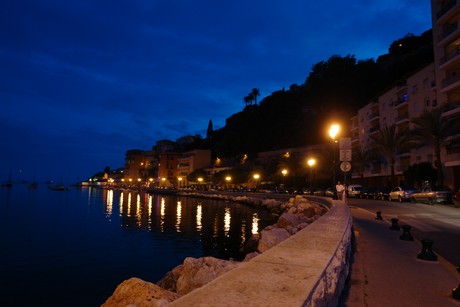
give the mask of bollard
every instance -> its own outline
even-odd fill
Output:
[[[453,288],[452,291],[452,295],[456,300],[460,300],[460,284],[456,287],[458,288]],[[459,273],[460,273],[460,266],[456,266],[458,267],[456,268]]]
[[[400,226],[398,225],[398,221],[400,221],[396,218],[392,218],[391,220],[392,224],[390,228],[392,230],[398,230],[398,231],[400,230]]]
[[[413,237],[410,232],[411,226],[409,225],[403,225],[402,228],[403,228],[403,232],[401,236],[400,235],[400,240],[411,241],[415,240],[413,238]]]
[[[377,211],[376,213],[377,215],[375,219],[379,220],[383,220],[381,213],[383,213],[381,211]]]
[[[421,252],[417,254],[417,258],[419,259],[431,261],[437,261],[437,257],[432,250],[433,241],[428,239],[424,239],[420,242],[422,242],[422,248]]]

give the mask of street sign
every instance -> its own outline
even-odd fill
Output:
[[[350,149],[346,149],[342,150],[341,148],[340,153],[340,161],[352,161],[352,150]]]
[[[341,162],[340,167],[341,170],[346,173],[347,171],[348,173],[351,169],[351,163],[347,161],[343,162]]]
[[[351,138],[343,138],[339,139],[339,149],[342,150],[351,150]]]

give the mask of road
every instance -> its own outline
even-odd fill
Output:
[[[416,240],[428,239],[433,241],[433,251],[440,256],[455,266],[460,266],[460,208],[446,205],[433,205],[405,202],[402,203],[377,200],[357,199],[352,198],[347,200],[350,207],[355,206],[366,210],[372,213],[377,217],[377,212],[380,211],[384,220],[391,221],[392,218],[397,218],[399,226],[406,225],[411,225],[411,233]]]
[[[404,202],[403,203],[369,199],[363,199],[349,198],[347,201],[348,205],[358,207],[367,210],[376,217],[379,210],[384,220],[389,221],[393,218],[397,218],[399,226],[408,225],[412,226],[411,233],[416,240],[428,239],[433,241],[433,251],[439,256],[443,258],[455,266],[460,266],[460,207],[456,207],[445,205],[431,205],[418,203]],[[207,194],[222,194],[234,196],[242,196],[266,198],[273,198],[286,201],[295,196],[294,194],[272,194],[262,193],[211,191],[200,191],[200,193]]]

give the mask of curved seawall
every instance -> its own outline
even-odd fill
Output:
[[[312,201],[328,206],[330,210],[315,222],[296,234],[260,255],[188,294],[169,304],[168,306],[305,306],[336,306],[348,275],[350,266],[352,229],[352,217],[349,208],[342,201],[334,201],[328,198],[308,196]]]

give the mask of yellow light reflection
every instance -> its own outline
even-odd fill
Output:
[[[230,223],[231,219],[230,208],[226,207],[228,208],[225,208],[224,221],[224,233],[227,237],[230,229]]]
[[[106,212],[106,216],[110,219],[112,214],[113,202],[113,190],[107,190],[107,201]]]
[[[119,215],[122,216],[123,208],[123,204],[124,194],[125,193],[121,192],[120,197],[120,204]]]
[[[128,193],[127,206],[127,216],[130,217],[131,215],[130,216],[131,208],[131,192]]]
[[[162,233],[164,231],[165,217],[165,200],[162,196],[161,200],[160,209],[160,227]]]
[[[202,206],[200,203],[197,207],[196,222],[196,229],[197,231],[201,231],[202,227]]]
[[[258,234],[258,224],[259,220],[258,215],[257,213],[254,213],[252,219],[252,234]]]
[[[244,244],[246,240],[246,235],[245,237],[246,231],[246,220],[242,220],[241,229],[241,243]]]
[[[137,225],[140,226],[141,226],[141,199],[140,194],[137,194],[136,205],[136,213]]]
[[[180,228],[181,220],[181,216],[182,210],[181,201],[177,201],[177,205],[176,218],[176,230],[177,232],[181,232]]]
[[[151,229],[152,227],[152,214],[153,200],[153,196],[151,195],[149,195],[148,202],[148,228]]]

